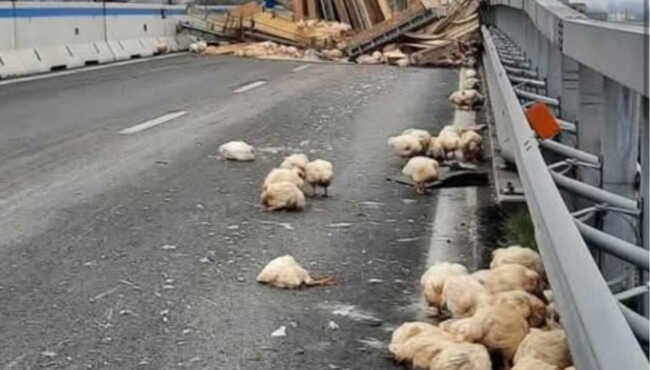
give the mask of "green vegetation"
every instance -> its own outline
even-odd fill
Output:
[[[508,245],[512,245],[516,244],[529,247],[537,251],[537,244],[536,246],[534,225],[528,212],[525,209],[506,216],[503,222],[503,227],[504,235]]]

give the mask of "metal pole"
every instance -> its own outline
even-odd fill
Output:
[[[551,98],[546,96],[533,93],[526,91],[520,89],[514,88],[514,90],[517,95],[517,96],[525,98],[536,101],[540,101],[552,106],[557,107],[559,106],[559,102],[558,99]]]
[[[576,159],[580,161],[588,163],[596,166],[600,166],[599,157],[593,154],[565,145],[549,139],[540,141],[540,146],[546,149],[554,152],[563,156]]]
[[[626,320],[630,326],[637,339],[646,344],[649,342],[649,331],[650,323],[648,319],[640,315],[621,303],[618,304]]]
[[[629,198],[636,198],[637,196],[634,186],[639,139],[639,99],[637,94],[606,76],[605,80],[605,113],[606,119],[601,131],[602,155],[602,186],[604,190]],[[610,212],[604,215],[602,230],[619,238],[636,244],[638,239],[637,229],[637,220],[631,220],[616,213]],[[606,278],[626,274],[628,278],[626,288],[636,285],[640,276],[634,267],[613,256],[604,256],[601,270]]]
[[[598,203],[602,203],[632,211],[638,212],[637,202],[634,200],[584,183],[552,171],[550,173],[557,185],[585,198],[590,199]]]
[[[640,246],[633,244],[592,227],[576,219],[575,222],[579,230],[583,237],[588,243],[624,260],[634,264],[648,272],[650,265],[650,254]]]
[[[562,130],[572,133],[577,133],[577,125],[574,123],[565,120],[559,119],[555,119],[558,123]],[[564,108],[564,103],[563,106]]]

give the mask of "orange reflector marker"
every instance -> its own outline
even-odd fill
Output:
[[[537,102],[526,111],[526,115],[530,125],[540,138],[545,139],[552,138],[560,133],[561,129],[552,112],[547,105],[541,102]]]

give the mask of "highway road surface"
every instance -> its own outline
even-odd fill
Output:
[[[483,264],[493,225],[489,188],[447,188],[418,197],[412,188],[385,180],[399,173],[402,162],[386,146],[387,137],[411,126],[437,130],[454,116],[446,97],[458,84],[458,72],[449,70],[281,62],[183,55],[168,58],[0,86],[0,369],[399,369],[388,357],[385,346],[395,325],[419,318],[424,310],[416,283],[428,263],[444,259],[462,261],[475,268]],[[333,161],[336,176],[328,198],[312,198],[303,213],[266,213],[258,204],[262,178],[289,153],[298,151]],[[255,276],[270,259],[289,253],[316,275],[335,275],[338,285],[298,290],[278,290],[256,283]],[[225,162],[217,157],[217,147],[225,141],[243,139],[259,148],[258,160],[248,163]],[[274,337],[270,334],[284,326],[287,336]]]

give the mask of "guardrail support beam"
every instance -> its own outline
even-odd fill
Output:
[[[593,153],[601,153],[601,128],[606,125],[605,116],[605,107],[604,80],[602,76],[595,71],[586,66],[580,65],[578,69],[578,80],[579,86],[576,118],[578,122],[577,127],[577,147],[585,151]],[[581,181],[590,185],[599,187],[601,184],[601,179],[600,172],[587,168],[579,168],[577,171],[577,178]],[[587,203],[577,201],[575,205],[579,208],[583,208]]]
[[[634,181],[636,173],[636,162],[638,157],[639,129],[639,99],[637,94],[629,89],[606,77],[604,81],[605,93],[605,107],[606,117],[604,125],[601,129],[602,177],[603,189],[632,199],[636,198],[634,187]],[[636,225],[636,220],[627,219],[616,213],[607,213],[603,219],[603,231],[630,242],[637,240]],[[627,263],[623,263],[620,259],[606,254],[602,260],[601,268],[606,279],[626,273],[629,277],[626,288],[636,285],[635,279],[639,278],[634,267]]]

